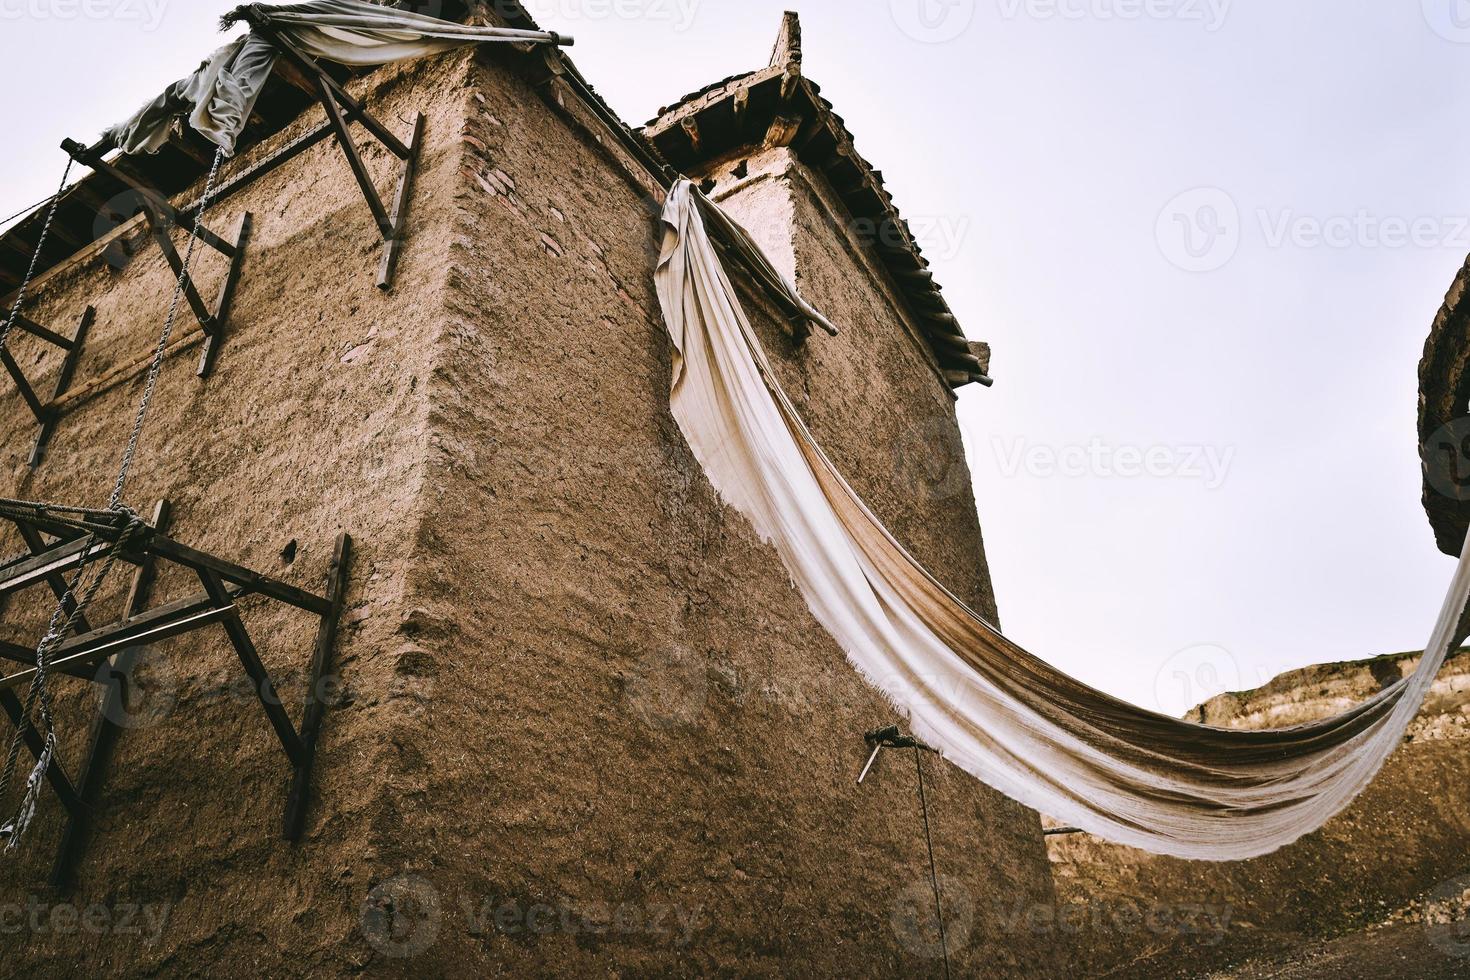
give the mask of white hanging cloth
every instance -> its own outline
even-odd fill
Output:
[[[721,497],[750,520],[761,537],[774,546],[816,618],[837,641],[861,675],[909,713],[913,733],[979,780],[1041,812],[1111,841],[1185,859],[1238,860],[1269,853],[1319,828],[1360,794],[1400,743],[1443,662],[1470,592],[1470,560],[1463,556],[1417,672],[1340,717],[1277,732],[1210,728],[1152,713],[1092,689],[1057,671],[1005,638],[929,575],[868,510],[820,449],[775,378],[710,238],[705,217],[718,209],[691,184],[681,180],[667,200],[662,254],[656,273],[659,298],[675,351],[671,407],[688,443]],[[728,242],[724,244],[750,248],[748,235]]]
[[[251,17],[263,22],[308,55],[355,67],[373,66],[445,52],[462,46],[485,43],[568,43],[570,39],[548,32],[469,26],[359,0],[310,0],[302,3],[273,6],[256,4],[238,9],[221,20],[224,27]],[[280,54],[268,38],[252,32],[220,48],[191,75],[178,81],[128,119],[104,134],[126,153],[157,152],[185,121],[203,136],[233,156],[236,142]]]

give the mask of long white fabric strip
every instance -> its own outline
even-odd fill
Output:
[[[468,26],[359,0],[310,0],[300,3],[275,6],[251,5],[225,17],[226,24],[242,18],[246,11],[265,22],[308,55],[355,67],[373,66],[445,52],[466,45],[489,43],[560,43],[566,40],[551,32]],[[220,48],[191,75],[179,80],[125,121],[105,133],[126,153],[157,152],[185,121],[200,134],[233,156],[236,141],[273,69],[279,52],[269,39],[252,32]]]
[[[687,441],[718,492],[775,548],[813,613],[864,677],[908,713],[914,733],[978,779],[1039,811],[1112,841],[1182,858],[1224,861],[1264,855],[1319,828],[1360,793],[1399,744],[1443,663],[1470,592],[1470,557],[1462,557],[1417,673],[1336,719],[1280,731],[1240,731],[1204,727],[1146,711],[1082,685],[1007,640],[928,574],[868,510],[819,448],[775,378],[710,238],[703,212],[714,206],[686,180],[673,188],[664,213],[665,237],[656,276],[660,301],[675,351],[671,407]]]

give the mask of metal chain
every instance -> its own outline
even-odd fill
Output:
[[[86,559],[96,538],[90,538],[83,553],[84,557],[53,613],[46,633],[38,646],[36,666],[23,707],[21,723],[17,725],[9,746],[3,772],[0,776],[0,800],[9,794],[25,735],[36,727],[33,715],[39,705],[41,729],[45,733],[43,749],[27,781],[25,792],[16,814],[0,828],[7,852],[16,850],[35,814],[41,785],[55,752],[56,740],[51,698],[46,678],[52,654],[66,636],[70,635],[143,524],[137,514],[131,514],[128,525],[103,564],[83,589],[82,583],[90,567]]]
[[[16,849],[34,817],[42,782],[54,756],[56,741],[47,672],[52,653],[72,631],[144,524],[139,516],[121,502],[174,326],[205,215],[212,197],[225,150],[216,153],[190,233],[168,312],[149,369],[144,388],[107,508],[115,521],[126,523],[103,565],[87,580],[90,552],[98,536],[92,531],[76,572],[55,609],[37,651],[36,668],[29,687],[20,724],[16,726],[0,778],[0,800],[9,794],[25,735],[36,727],[33,715],[38,707],[45,736],[43,748],[29,778],[17,813],[0,828],[6,852]],[[40,252],[40,244],[10,317],[0,334],[2,347],[17,313]],[[0,504],[34,508],[38,513],[52,508],[47,505],[0,500]],[[89,516],[99,513],[80,508],[54,508],[62,511]],[[46,223],[47,231],[56,209],[54,204]]]
[[[28,288],[35,275],[41,253],[45,245],[61,201],[61,196],[67,185],[74,160],[69,157],[57,193],[53,198],[43,225],[42,231],[30,261],[28,269],[20,285],[15,299],[4,324],[0,328],[0,350],[6,346],[8,338],[26,298]]]
[[[120,508],[126,483],[136,454],[144,424],[156,386],[188,276],[191,261],[198,241],[200,228],[213,195],[216,180],[225,152],[221,147],[216,153],[196,216],[191,225],[187,248],[181,264],[167,318],[154,352],[138,408],[114,486],[108,502],[109,509]]]

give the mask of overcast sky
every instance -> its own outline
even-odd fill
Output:
[[[1415,433],[1416,366],[1430,322],[1470,244],[1470,0],[787,0],[537,0],[528,5],[545,26],[577,35],[574,58],[616,109],[636,124],[695,87],[765,64],[785,7],[803,12],[807,74],[822,84],[917,230],[967,334],[995,344],[995,389],[966,388],[960,410],[1004,626],[1013,637],[1080,678],[1141,704],[1176,712],[1222,689],[1254,686],[1283,669],[1423,647],[1453,567],[1435,548],[1420,506]],[[192,67],[221,40],[213,24],[234,0],[0,0],[0,128],[8,139],[0,218],[50,193],[62,170],[62,137],[89,139]]]

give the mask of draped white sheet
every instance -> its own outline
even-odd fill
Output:
[[[312,0],[277,6],[251,5],[226,16],[225,25],[244,18],[246,9],[309,55],[352,66],[372,66],[445,52],[461,46],[484,43],[561,43],[566,40],[551,32],[468,26],[358,0]],[[233,156],[236,141],[274,67],[279,52],[268,39],[252,32],[220,48],[191,75],[178,81],[128,119],[105,133],[126,153],[157,152],[185,120],[203,136]]]
[[[818,447],[775,378],[711,241],[705,218],[718,209],[686,180],[670,193],[664,216],[666,234],[655,279],[675,352],[671,408],[712,485],[774,546],[812,611],[863,676],[909,714],[913,732],[975,777],[1032,808],[1115,842],[1189,859],[1236,860],[1266,854],[1322,826],[1360,793],[1399,744],[1442,664],[1470,592],[1470,542],[1416,673],[1341,717],[1282,731],[1250,732],[1205,727],[1145,711],[1073,681],[1007,640],[928,574],[867,509]],[[753,248],[746,235],[726,244]]]

